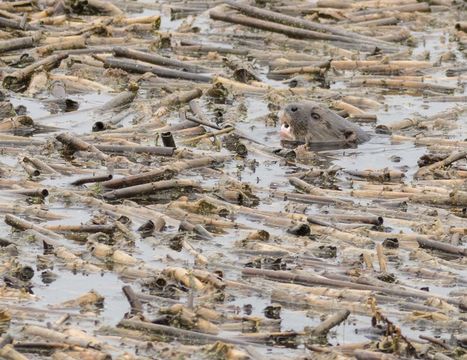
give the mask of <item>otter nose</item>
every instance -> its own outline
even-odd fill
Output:
[[[293,112],[296,112],[298,109],[298,107],[296,106],[292,106],[290,110]]]

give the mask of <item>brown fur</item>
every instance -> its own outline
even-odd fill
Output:
[[[361,128],[331,111],[331,110],[314,102],[301,102],[287,105],[283,110],[283,114],[281,118],[281,124],[289,124],[291,133],[295,138],[295,141],[302,142],[308,144],[323,144],[332,143],[341,144],[361,143],[367,141],[370,137]]]

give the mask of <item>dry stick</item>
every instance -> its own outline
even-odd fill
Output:
[[[201,97],[203,93],[200,88],[195,88],[192,90],[176,92],[167,96],[163,98],[157,103],[157,107],[166,106],[171,106],[183,104],[188,103],[190,100]]]
[[[212,19],[256,28],[268,31],[280,33],[294,38],[316,40],[340,41],[350,43],[354,43],[353,39],[335,35],[330,35],[310,30],[302,29],[258,19],[237,14],[233,15],[226,14],[212,9],[209,14]],[[364,49],[370,52],[374,50],[374,46],[362,44],[358,44],[364,47]]]
[[[101,84],[95,81],[90,80],[82,78],[77,76],[60,74],[56,73],[48,73],[48,78],[52,81],[56,80],[63,81],[66,87],[76,87],[79,89],[83,89],[83,87],[86,91],[90,91],[114,92],[113,88]],[[46,119],[50,119],[56,117],[60,117],[64,114],[56,114],[43,117],[41,117],[34,120]],[[97,107],[74,111],[73,114],[87,112],[91,111],[96,109]]]
[[[119,326],[145,332],[150,332],[176,338],[181,341],[185,340],[186,341],[200,343],[211,343],[219,341],[230,344],[246,345],[248,343],[240,340],[212,335],[174,327],[135,320],[121,320],[118,325]]]
[[[403,297],[413,297],[423,299],[427,299],[431,297],[437,297],[451,304],[459,305],[459,300],[450,298],[446,298],[426,292],[409,289],[403,289],[385,288],[377,286],[354,283],[347,281],[330,279],[322,276],[310,275],[301,275],[285,271],[279,271],[245,268],[247,269],[242,269],[242,274],[246,276],[257,276],[272,280],[277,280],[286,282],[290,282],[307,286],[321,285],[354,289],[375,291],[392,295]]]
[[[23,37],[21,38],[12,39],[8,40],[4,40],[0,41],[0,53],[7,52],[13,50],[28,48],[29,48],[34,46],[34,41],[33,37]]]
[[[229,126],[225,128],[220,130],[210,132],[191,138],[182,141],[182,143],[187,144],[197,141],[207,138],[229,133],[235,130],[232,126]]]
[[[350,310],[341,310],[329,317],[311,330],[311,336],[320,336],[325,334],[330,331],[329,330],[338,325],[347,319],[350,314]]]
[[[96,233],[100,232],[109,234],[113,233],[116,229],[115,225],[47,225],[43,228],[49,230],[56,232],[77,232],[92,233]]]
[[[143,153],[161,156],[173,156],[176,149],[172,148],[159,146],[142,146],[134,145],[136,146],[130,145],[95,145],[96,148],[104,152],[125,154],[138,153]]]
[[[396,60],[385,62],[374,60],[332,60],[330,66],[335,69],[340,70],[367,70],[377,66],[383,66],[390,70],[420,69],[432,68],[433,64],[427,61],[403,60]]]
[[[194,99],[189,102],[189,105],[190,109],[193,113],[198,119],[193,119],[195,118],[186,116],[188,120],[194,121],[200,124],[205,125],[211,128],[218,130],[222,129],[221,128],[215,124],[211,122],[205,114],[203,110],[202,110],[198,99]]]
[[[392,355],[383,353],[376,352],[365,350],[355,350],[353,354],[357,360],[396,360],[399,358]]]
[[[384,220],[383,217],[374,215],[367,215],[337,214],[331,213],[329,214],[325,214],[313,215],[313,217],[320,218],[328,219],[339,222],[350,223],[355,223],[355,222],[359,223],[370,224],[379,226],[383,224]]]
[[[401,88],[414,89],[418,89],[422,90],[424,89],[437,91],[442,92],[453,92],[458,88],[454,86],[441,85],[437,84],[432,84],[419,81],[404,80],[394,79],[365,79],[363,80],[355,80],[351,81],[349,85],[353,87],[378,86],[386,88],[393,88],[397,89]]]
[[[129,104],[133,102],[136,97],[137,93],[136,91],[124,91],[107,102],[98,109],[97,112],[101,113],[118,108],[126,107]],[[92,131],[101,131],[112,126],[113,125],[117,124],[125,118],[125,117],[131,113],[128,111],[123,111],[116,116],[115,114],[110,121],[104,121],[100,120],[95,122],[92,126]]]
[[[43,227],[30,222],[10,214],[6,214],[5,217],[5,223],[21,231],[24,231],[30,229],[34,230],[42,234],[50,237],[54,239],[61,239],[61,237],[56,233]]]
[[[22,332],[29,335],[41,337],[49,340],[62,342],[63,343],[74,346],[78,346],[84,348],[91,348],[100,349],[100,344],[88,339],[70,335],[64,334],[60,332],[37,326],[33,325],[26,325],[22,330]]]
[[[432,343],[440,346],[446,349],[447,350],[452,350],[452,348],[446,341],[446,340],[439,339],[424,335],[419,335],[419,338],[425,340],[426,340]]]
[[[56,171],[51,167],[43,161],[37,158],[33,157],[26,157],[26,156],[22,158],[23,162],[25,162],[30,163],[39,170],[43,173],[56,174],[57,174],[57,171]]]
[[[131,286],[127,285],[123,286],[122,290],[124,293],[131,307],[131,313],[134,315],[142,314],[143,312],[142,304],[140,300],[131,287]]]
[[[347,39],[341,41],[354,42],[358,39],[358,42],[366,42],[370,44],[378,44],[381,48],[382,46],[396,48],[393,44],[388,43],[342,29],[339,28],[334,25],[330,26],[322,24],[291,16],[285,15],[279,13],[242,4],[236,1],[230,0],[223,1],[230,6],[247,14],[256,17],[269,20],[273,22],[278,22],[289,25],[310,30],[325,31],[339,36],[339,39]]]
[[[369,27],[376,26],[393,25],[397,24],[399,21],[399,19],[395,17],[388,17],[384,18],[365,21],[352,23],[353,28],[354,27]]]
[[[0,28],[2,27],[6,27],[19,30],[39,30],[39,27],[25,23],[26,24],[22,24],[22,21],[7,19],[3,17],[0,17]]]
[[[92,129],[93,132],[97,132],[109,129],[112,129],[115,125],[119,123],[131,113],[130,109],[125,109],[127,110],[122,111],[117,114],[113,115],[110,119],[102,121],[98,121],[93,124]]]
[[[102,187],[109,189],[115,189],[153,182],[160,180],[173,178],[177,174],[184,170],[214,165],[216,162],[229,159],[228,155],[223,157],[204,157],[197,159],[176,162],[169,165],[163,166],[155,170],[137,175],[132,175],[121,178],[115,179],[102,183]]]
[[[188,120],[204,125],[217,130],[221,130],[222,128],[211,122],[205,115],[200,106],[198,101],[196,100],[191,100],[189,104],[191,110],[199,119],[193,117],[189,115],[185,115]],[[236,134],[237,135],[241,138],[251,141],[255,143],[261,144],[260,142],[241,133],[237,130],[234,130]]]
[[[188,114],[185,114],[186,119],[188,119],[188,120],[196,123],[202,125],[218,130],[221,130],[222,128],[211,122],[196,118]]]
[[[196,182],[191,180],[183,179],[176,180],[172,179],[173,180],[165,180],[144,184],[127,187],[107,192],[103,194],[103,198],[110,200],[135,197],[156,194],[161,191],[171,189],[198,188],[201,186]]]
[[[81,35],[82,36],[77,36],[65,37],[59,40],[49,44],[35,48],[36,53],[42,56],[50,54],[56,50],[60,50],[81,49],[86,48],[85,37]]]
[[[414,137],[398,135],[391,135],[391,141],[395,141],[399,142],[406,141],[413,141],[416,145],[437,146],[435,145],[444,146],[448,146],[449,151],[452,151],[451,147],[458,147],[467,148],[467,141],[459,140],[448,139],[433,137],[422,136]]]
[[[287,75],[304,74],[308,74],[312,73],[319,74],[323,73],[324,69],[319,67],[313,66],[304,66],[300,67],[292,67],[284,68],[273,70],[268,73],[268,75],[273,76],[281,75],[283,76]]]
[[[423,239],[417,239],[418,244],[422,248],[432,249],[441,251],[452,254],[457,255],[467,256],[467,248],[464,248],[445,243],[440,242],[435,240]]]
[[[88,143],[68,133],[62,133],[58,135],[57,134],[56,139],[73,150],[76,151],[87,151],[95,154],[97,158],[104,161],[110,157],[99,150],[95,146]]]
[[[83,185],[88,183],[92,183],[108,181],[112,179],[113,177],[112,173],[107,175],[97,176],[81,178],[74,181],[70,184],[73,185],[78,186]]]
[[[187,41],[182,41],[181,46],[174,46],[172,50],[184,52],[191,54],[198,52],[215,52],[221,54],[231,54],[245,56],[249,54],[250,50],[246,49],[232,48],[225,48],[220,46],[208,45],[199,44]]]
[[[381,243],[379,243],[376,245],[376,249],[378,261],[379,262],[380,272],[385,273],[389,272],[388,271],[387,266],[387,262],[385,257],[383,253],[383,247]]]
[[[44,188],[45,189],[38,188],[40,189],[28,189],[10,190],[6,190],[5,193],[12,193],[17,194],[34,197],[39,197],[44,198],[48,196],[49,195],[49,191],[48,190]]]
[[[421,12],[426,11],[430,11],[430,4],[422,2],[422,3],[403,5],[397,6],[376,8],[370,9],[365,9],[357,12],[353,14],[357,16],[361,15],[365,15],[383,12],[415,12],[419,11]]]
[[[21,159],[20,161],[19,159],[19,163],[21,166],[30,177],[36,177],[40,175],[41,174],[39,170],[29,164]]]
[[[6,345],[0,349],[0,358],[7,360],[27,360],[29,359],[14,349],[13,345],[9,344],[8,344]]]
[[[145,73],[149,72],[157,75],[162,77],[182,79],[205,82],[211,82],[213,76],[207,75],[187,72],[166,68],[159,66],[155,65],[151,65],[144,63],[135,61],[116,59],[118,58],[106,58],[102,60],[106,66],[113,68],[118,68],[122,69],[126,71],[137,73]]]
[[[213,238],[213,237],[210,232],[207,231],[203,226],[199,224],[195,225],[185,220],[180,222],[179,229],[180,230],[188,231],[192,231],[196,233],[201,237],[209,240]]]
[[[104,112],[118,107],[127,105],[132,102],[135,98],[137,94],[136,91],[124,91],[102,105],[98,110],[98,112]]]
[[[467,157],[467,149],[466,151],[462,151],[452,154],[446,158],[442,160],[427,166],[421,168],[415,173],[414,177],[418,179],[423,177],[430,173],[432,171],[449,165],[456,161],[463,159]]]
[[[61,60],[65,59],[69,55],[65,54],[55,54],[38,61],[22,69],[17,70],[5,76],[3,80],[3,86],[8,89],[15,91],[17,91],[27,86],[27,83],[35,71],[41,67],[48,70],[56,66]]]
[[[181,61],[169,58],[155,54],[130,49],[121,47],[115,47],[113,50],[115,56],[119,57],[123,57],[131,59],[138,60],[149,63],[157,65],[178,67],[190,72],[213,72],[208,69],[198,65],[194,65]]]
[[[402,171],[396,170],[386,168],[381,170],[364,170],[360,171],[350,170],[344,170],[344,172],[350,175],[358,177],[366,178],[369,180],[375,180],[384,182],[391,181],[400,181],[400,179],[406,175]]]
[[[41,146],[39,145],[44,145],[46,142],[43,140],[33,139],[20,136],[8,135],[1,135],[0,138],[0,145],[5,146],[21,146],[36,145]]]
[[[459,108],[461,109],[455,107],[447,110],[442,113],[438,113],[429,117],[420,119],[416,118],[408,118],[386,125],[378,125],[375,129],[380,130],[384,133],[389,132],[393,130],[397,130],[406,129],[414,126],[418,126],[423,123],[428,122],[434,121],[438,119],[450,119],[458,116],[462,112],[467,109],[467,108]]]

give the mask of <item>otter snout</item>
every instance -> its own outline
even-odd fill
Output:
[[[279,133],[281,141],[282,140],[287,140],[291,141],[295,140],[295,136],[293,135],[291,126],[290,122],[290,118],[287,113],[286,111],[282,110],[279,114],[280,124],[281,122],[281,127]]]

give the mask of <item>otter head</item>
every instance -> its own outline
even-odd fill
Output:
[[[282,140],[287,140],[301,142],[307,142],[313,132],[313,128],[322,126],[323,120],[323,108],[316,103],[310,102],[304,102],[302,103],[293,103],[286,106],[282,111],[282,116],[280,117],[281,125],[280,136]]]
[[[293,103],[288,105],[283,108],[280,118],[281,124],[280,136],[282,140],[301,142],[308,144],[319,143],[332,144],[330,143],[340,144],[358,143],[368,140],[369,137],[357,126],[327,108],[314,102],[305,101],[298,103]]]

